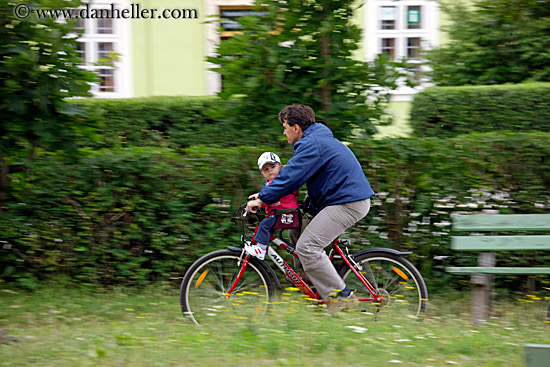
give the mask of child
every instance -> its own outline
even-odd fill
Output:
[[[260,222],[256,232],[252,239],[252,243],[250,242],[245,243],[245,251],[251,255],[263,260],[267,251],[267,246],[270,240],[272,228],[276,224],[277,218],[275,214],[275,210],[280,209],[294,209],[298,208],[297,196],[298,190],[288,195],[271,205],[264,204],[263,206],[266,210],[268,216]],[[260,170],[266,181],[266,185],[271,184],[272,180],[277,176],[282,166],[281,161],[277,154],[270,152],[265,152],[258,158],[258,165]]]

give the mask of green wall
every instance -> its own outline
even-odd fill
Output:
[[[358,26],[364,33],[366,28],[365,15],[365,7],[363,4],[362,6],[363,0],[356,0],[354,4],[355,11],[352,18],[352,22]],[[361,60],[365,60],[364,50],[365,42],[363,42],[364,34],[362,34],[362,40],[358,46],[358,48],[353,55],[355,59]]]
[[[387,126],[376,126],[379,132],[374,137],[378,139],[390,137],[405,137],[410,136],[412,130],[409,124],[409,119],[412,102],[404,101],[392,102],[389,103],[386,111],[391,117],[393,121],[391,125]]]
[[[205,44],[206,40],[204,20],[205,11],[202,0],[187,0],[183,1],[173,0],[143,0],[132,2],[135,4],[139,3],[142,8],[156,9],[160,12],[165,9],[198,9],[199,19],[133,19],[132,23],[133,81],[134,96],[138,97],[166,95],[181,95],[198,96],[207,94],[206,81]]]
[[[196,96],[207,95],[206,37],[205,15],[206,11],[203,0],[137,0],[134,4],[139,3],[141,8],[156,8],[159,12],[165,9],[177,9],[188,8],[197,9],[199,13],[199,19],[133,19],[131,27],[131,35],[133,58],[133,91],[134,97],[143,97],[164,95],[169,96],[177,95]],[[391,102],[388,107],[388,113],[394,118],[391,126],[380,126],[377,138],[389,137],[408,136],[411,130],[408,121],[411,102]],[[364,6],[358,8],[352,20],[363,29],[366,29]],[[355,58],[364,59],[364,47],[363,42],[355,53]],[[445,16],[441,15],[441,26],[447,23]],[[445,42],[445,36],[441,35],[440,41]]]

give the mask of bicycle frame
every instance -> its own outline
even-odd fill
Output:
[[[320,303],[325,303],[329,300],[320,300],[320,296],[319,292],[314,293],[313,291],[298,274],[277,252],[273,247],[269,245],[267,255],[275,264],[302,293],[312,299],[319,300]],[[339,255],[370,293],[373,297],[362,298],[358,298],[359,301],[373,301],[378,303],[383,301],[383,297],[379,294],[362,273],[356,268],[357,264],[352,264],[353,260],[343,252],[338,243],[338,238],[333,241],[332,247],[328,255],[330,260],[333,261],[335,254]],[[243,249],[243,254],[246,254],[242,262],[240,271],[232,285],[225,295],[230,297],[243,275],[247,267],[250,260],[250,255],[245,253]],[[294,246],[290,245],[281,239],[272,235],[271,240],[272,245],[278,246],[284,250],[297,257],[294,250]]]
[[[215,316],[234,316],[242,320],[266,310],[276,288],[281,289],[281,271],[288,281],[288,285],[296,288],[303,293],[304,299],[322,306],[326,304],[332,310],[342,308],[343,302],[332,303],[332,299],[323,292],[321,296],[302,273],[297,261],[299,257],[294,244],[299,233],[291,231],[283,237],[281,231],[271,235],[265,261],[248,254],[245,248],[255,237],[248,237],[252,233],[257,234],[258,224],[262,219],[258,213],[255,217],[247,218],[246,203],[233,213],[233,223],[240,234],[244,246],[232,246],[206,254],[199,259],[187,270],[182,282],[180,292],[180,305],[184,315],[190,315],[195,323],[215,321]],[[402,256],[412,253],[386,248],[367,248],[352,254],[348,250],[349,245],[348,241],[336,238],[328,247],[328,257],[349,288],[354,290],[353,303],[343,309],[353,309],[366,314],[411,317],[419,321],[425,317],[428,295],[424,281],[415,266]],[[284,250],[295,258],[294,264],[280,249]],[[355,300],[365,302],[356,308]],[[275,264],[277,269],[269,263],[268,258]]]

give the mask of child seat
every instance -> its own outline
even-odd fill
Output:
[[[278,209],[274,211],[277,216],[277,220],[273,228],[275,230],[292,229],[296,229],[300,228],[301,221],[301,217],[300,212],[298,208],[293,208],[289,209]]]

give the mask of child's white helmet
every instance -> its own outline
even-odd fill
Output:
[[[281,164],[281,161],[278,155],[272,152],[264,152],[258,159],[258,165],[260,170],[262,170],[263,166],[267,163],[277,163]]]

